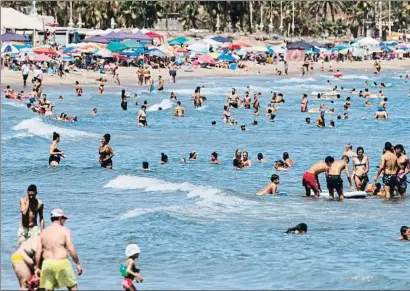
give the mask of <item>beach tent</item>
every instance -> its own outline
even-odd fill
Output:
[[[177,37],[167,42],[171,45],[182,45],[189,41],[189,39],[188,38],[183,36],[178,36],[180,37]]]
[[[152,43],[153,39],[154,38],[150,38],[152,37],[146,35],[141,32],[135,32],[137,33],[129,34],[125,34],[124,40],[125,39],[130,39]]]
[[[1,47],[1,53],[13,53],[11,54],[19,53],[19,49],[18,49],[13,45],[9,43],[3,43]]]
[[[128,48],[125,44],[117,42],[110,42],[106,48],[107,49],[112,52],[119,52]]]
[[[217,57],[218,59],[223,61],[227,61],[231,62],[236,60],[237,59],[233,56],[229,54],[222,54]]]
[[[114,32],[114,31],[104,35],[104,38],[111,40],[121,40],[126,39],[127,35],[127,34],[120,31],[121,32]]]
[[[31,17],[20,12],[12,8],[1,7],[1,26],[7,29],[32,30],[43,31],[43,23],[35,17]]]
[[[218,42],[225,43],[232,42],[229,38],[225,37],[218,35],[220,36],[215,36],[211,38],[213,40]]]
[[[81,42],[87,42],[100,43],[107,44],[111,41],[109,40],[104,37],[100,35],[95,35],[93,36],[85,39]]]
[[[327,45],[322,43],[316,42],[309,42],[310,44],[316,47],[321,48],[325,48],[326,46]]]
[[[26,37],[22,35],[17,34],[9,32],[6,32],[0,36],[0,42],[8,42],[13,41],[22,42],[26,42],[28,41]]]

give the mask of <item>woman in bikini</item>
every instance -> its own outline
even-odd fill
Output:
[[[369,170],[369,162],[368,157],[364,155],[364,150],[362,147],[358,147],[356,151],[357,155],[357,157],[352,158],[353,164],[353,175],[355,184],[358,191],[364,191],[369,180],[367,175]]]
[[[101,140],[101,144],[99,150],[99,159],[101,166],[107,169],[112,169],[113,164],[112,162],[112,158],[114,155],[114,153],[111,147],[111,146],[108,145],[111,137],[110,134],[105,134],[102,138]]]
[[[146,107],[143,105],[142,105],[140,110],[137,116],[138,126],[143,126],[143,127],[147,126],[147,122]]]
[[[53,133],[53,140],[50,146],[49,151],[49,156],[50,154],[49,161],[49,165],[53,167],[59,166],[59,164],[62,156],[64,158],[64,152],[63,152],[58,148],[58,144],[60,140],[60,136],[58,133],[54,132]]]

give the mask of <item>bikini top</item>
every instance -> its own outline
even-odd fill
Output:
[[[364,162],[365,158],[365,157],[363,157],[362,161],[358,161],[360,160],[357,158],[353,161],[357,160],[358,162],[359,163],[354,162],[354,166],[357,167],[361,167],[359,166],[366,167],[366,163]]]

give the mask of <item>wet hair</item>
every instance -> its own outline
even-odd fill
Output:
[[[382,100],[387,101],[388,101],[388,98],[386,97]]]
[[[80,83],[77,81],[75,81],[75,84],[78,85]]]
[[[306,123],[307,122],[311,120],[311,118],[307,117],[305,119]]]
[[[241,125],[241,130],[246,130],[246,126],[245,125]]]
[[[146,105],[148,104],[148,101],[146,100],[144,100],[143,104]]]
[[[330,156],[327,156],[325,159],[325,163],[333,163],[334,162],[334,158]]]
[[[270,120],[274,121],[273,120],[275,119],[276,115],[275,114],[271,114],[270,116]]]
[[[195,156],[196,152],[191,152],[189,155],[189,159],[191,159]]]
[[[181,105],[181,102],[179,101],[177,101],[177,105]]]
[[[264,158],[262,153],[258,153],[257,158],[258,160],[262,160]]]
[[[149,167],[149,163],[146,161],[145,160],[142,164],[142,168],[144,169],[148,169]]]
[[[405,234],[406,230],[410,228],[407,226],[402,226],[400,229],[401,236],[406,239],[407,239],[407,236]]]
[[[332,119],[330,122],[330,125],[334,127],[335,125],[335,123]]]
[[[357,155],[359,151],[363,151],[364,154],[364,150],[363,147],[358,147],[356,150]]]
[[[195,90],[195,93],[199,93],[200,92],[200,88],[198,85]]]
[[[278,180],[279,178],[280,177],[276,174],[272,174],[271,179],[270,179],[272,183],[274,180]]]
[[[228,108],[228,106],[226,104],[224,107],[224,110],[227,110]]]
[[[107,144],[108,144],[111,138],[111,135],[107,133],[108,134],[106,134],[103,136]]]
[[[351,99],[352,98],[348,97],[347,96],[346,101],[350,101]]]
[[[93,111],[97,111],[97,108],[93,108]]]
[[[301,96],[305,97],[308,97],[306,93],[305,93]],[[320,97],[320,93],[319,92],[318,97]]]
[[[74,121],[78,121],[78,120],[77,116],[75,116],[71,119]]]
[[[257,120],[253,120],[252,125],[258,125],[258,121]]]
[[[398,144],[395,146],[394,147],[395,150],[398,149],[402,152],[404,152],[404,147],[402,146],[404,145]]]
[[[290,234],[295,232],[296,231],[300,231],[298,232],[304,231],[302,232],[307,232],[308,227],[307,226],[305,223],[301,223],[296,226],[291,228],[288,228],[286,232],[284,233]]]
[[[273,112],[271,111],[273,110],[269,109],[266,111],[270,114]]]
[[[239,160],[235,158],[233,161],[233,166],[237,168],[237,167],[241,167],[240,161]]]
[[[384,148],[384,149],[389,151],[393,151],[393,147],[391,143],[390,142],[386,142]]]
[[[337,119],[342,119],[341,115],[339,115],[338,114]]]
[[[53,132],[53,141],[60,137],[60,136],[57,132]]]
[[[57,221],[61,218],[59,217],[52,217],[50,218],[51,222]]]
[[[10,85],[8,85],[7,84],[6,89],[10,89]]]
[[[342,96],[339,94],[336,95],[337,98],[339,99]],[[349,98],[349,97],[348,97]],[[349,100],[350,100],[350,99]]]
[[[147,106],[143,105],[142,104],[141,109],[146,109],[146,107]]]
[[[212,125],[216,125],[216,121],[212,121],[211,123]]]
[[[347,155],[343,155],[342,158],[343,159],[347,159],[348,164],[350,160],[348,156]]]
[[[161,111],[164,109],[161,107],[159,107],[158,110]]]
[[[218,156],[219,155],[215,152],[214,152],[211,154],[214,158],[215,157],[216,160]]]
[[[37,193],[37,189],[36,185],[32,184],[28,186],[27,191],[28,192],[33,192]]]
[[[161,153],[161,162],[167,163],[168,161],[168,156],[163,153]]]
[[[284,152],[283,155],[283,159],[284,161],[289,158],[289,154],[286,152]]]

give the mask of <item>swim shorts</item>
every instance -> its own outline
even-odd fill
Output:
[[[12,264],[14,262],[24,262],[24,259],[20,253],[16,252],[12,255],[11,260]]]
[[[234,108],[238,108],[238,103],[229,103],[229,106]]]
[[[122,287],[126,290],[130,289],[133,284],[133,280],[129,278],[124,278],[122,282]]]
[[[35,226],[27,228],[21,227],[19,227],[18,232],[18,237],[19,241],[23,241],[23,242],[36,235],[39,235],[41,232],[40,228],[38,226]]]
[[[383,177],[383,184],[387,186],[394,187],[397,183],[397,176],[393,174],[384,174]]]
[[[329,175],[327,178],[327,188],[330,190],[338,189],[343,188],[343,180],[342,180],[340,175]]]
[[[40,288],[42,289],[51,290],[59,288],[67,287],[71,288],[78,284],[77,283],[70,261],[67,259],[47,259],[43,261],[41,271]]]
[[[319,191],[319,187],[316,175],[313,174],[308,172],[305,172],[304,176],[303,174],[302,184],[305,188],[310,190],[311,189],[316,193],[320,192]]]
[[[397,177],[397,182],[400,194],[401,193],[406,193],[407,185],[407,176],[401,176],[405,173],[401,173],[403,174],[399,174],[395,177]]]

